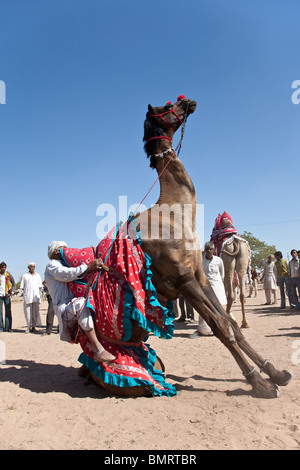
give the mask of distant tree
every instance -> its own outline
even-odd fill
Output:
[[[260,271],[263,267],[264,263],[267,259],[268,255],[273,254],[277,251],[274,245],[269,245],[255,237],[252,233],[246,231],[241,234],[241,237],[247,240],[250,246],[251,252],[251,266]]]
[[[15,285],[15,290],[14,288],[15,292],[19,290],[20,288],[20,287],[22,276],[21,276],[19,280]]]

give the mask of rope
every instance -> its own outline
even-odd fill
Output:
[[[188,111],[188,103],[187,105],[184,117],[182,122],[180,119],[174,111],[172,110],[176,116],[182,124],[181,133],[181,138],[176,148],[173,152],[169,160],[162,170],[140,203],[135,211],[132,215],[128,222],[129,223],[131,219],[132,219],[143,202],[149,194],[158,180],[165,170],[173,158],[177,151],[177,155],[179,155],[181,148],[185,130],[185,125],[187,121]],[[155,137],[152,139],[161,138],[167,138],[162,136],[157,136],[159,137]],[[166,114],[168,113],[164,113],[162,114]]]
[[[156,183],[167,167],[173,158],[177,151],[177,155],[179,155],[181,149],[183,138],[184,138],[185,126],[187,119],[188,109],[188,105],[187,105],[184,118],[183,117],[181,132],[181,139],[166,165],[165,166],[154,182],[149,190],[142,200],[133,214],[131,218],[135,215],[138,209],[151,191]],[[180,120],[177,115],[176,115],[179,120],[180,122]],[[161,137],[163,136],[159,137],[157,138],[163,138]]]
[[[177,114],[176,114],[174,110],[168,112],[173,112],[178,119],[182,125],[181,134],[181,138],[179,143],[166,164],[165,165],[162,170],[158,175],[156,179],[146,194],[143,198],[134,212],[128,220],[127,223],[128,225],[130,223],[131,219],[133,219],[139,208],[147,197],[153,188],[172,160],[176,154],[176,150],[179,149],[178,154],[179,154],[181,147],[184,135],[185,126],[187,118],[188,107],[187,105],[185,115],[183,121],[181,121]],[[117,224],[113,239],[106,257],[104,261],[104,265],[105,265],[117,235],[120,223]],[[97,284],[98,280],[102,273],[101,269],[96,279],[93,283],[92,289],[94,290]],[[164,136],[153,137],[153,138],[148,140],[157,139],[161,139],[172,140],[168,137]],[[89,289],[87,288],[85,293],[86,301],[87,299]],[[88,287],[90,287],[92,282],[90,281]],[[79,330],[79,326],[76,337],[77,338]],[[166,112],[162,114],[167,114]],[[161,115],[158,116],[161,117]]]
[[[129,223],[130,221],[135,215],[137,211],[143,202],[149,194],[158,180],[165,170],[173,158],[176,153],[175,150],[174,150],[170,158],[162,170],[159,174],[154,182],[144,197],[141,201],[136,209],[130,218],[128,222]]]
[[[113,244],[116,239],[118,232],[120,224],[120,222],[116,225],[113,237],[112,242],[108,251],[105,259],[103,263],[105,265],[108,258],[110,254]],[[102,273],[102,269],[101,269],[94,283],[93,282],[92,290],[95,290],[98,280]]]
[[[127,222],[128,225],[131,220],[135,215],[137,211],[143,202],[149,194],[158,180],[165,170],[173,158],[176,153],[174,149],[173,152],[167,163],[159,174],[154,182],[144,197],[139,204],[136,210],[131,216]],[[113,239],[106,257],[103,264],[105,264],[107,260],[117,235],[118,230],[120,222],[116,227]],[[138,346],[138,343],[131,343],[127,342],[126,344],[121,341],[116,341],[115,344],[121,344],[127,346]],[[97,284],[98,280],[102,273],[102,269],[101,269],[96,279],[93,283],[92,289],[94,290]],[[87,302],[89,288],[92,283],[92,278],[87,286],[85,293],[85,297]],[[74,341],[76,343],[80,329],[79,323],[78,326],[76,336]],[[115,341],[108,338],[99,333],[102,338],[114,343]],[[78,319],[83,309],[86,304],[85,302],[80,311],[78,317]],[[183,139],[183,133],[182,136]],[[181,141],[182,143],[182,138]]]
[[[181,149],[182,143],[184,136],[185,129],[185,125],[187,121],[187,117],[189,104],[188,102],[187,105],[184,117],[182,123],[181,133],[181,137],[180,141],[177,146],[175,150],[177,153],[178,156],[179,154]]]

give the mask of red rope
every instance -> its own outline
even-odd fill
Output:
[[[164,139],[169,141],[172,142],[172,139],[170,137],[166,136],[155,136],[157,137],[152,137],[147,140],[147,142],[152,141],[150,140]]]
[[[158,180],[165,170],[173,158],[176,153],[174,149],[173,152],[167,163],[165,165],[161,172],[159,174],[149,190],[140,203],[135,211],[130,218],[127,223],[129,223],[136,213],[138,209],[149,194]],[[100,336],[100,337],[110,342],[115,344],[119,344],[123,346],[128,346],[135,347],[139,346],[140,343],[123,342],[122,341],[114,340],[105,336],[99,332]],[[77,331],[75,337],[75,338],[72,342],[76,343],[77,341],[80,330],[80,326],[78,322],[78,320],[83,309],[86,305],[86,301],[80,310],[79,314],[77,316]],[[88,294],[89,286],[90,288],[92,277],[87,285],[84,296],[87,300]]]
[[[163,117],[165,115],[170,113],[174,114],[180,123],[180,125],[182,124],[182,120],[180,119],[178,115],[178,114],[174,111],[174,105],[172,109],[162,113],[158,114],[151,115],[147,115],[147,118],[152,117],[158,117],[163,120],[163,121],[166,125],[168,127],[174,131],[175,133],[175,129],[167,122],[166,121]]]
[[[173,158],[175,154],[175,150],[174,149],[173,153],[168,161],[156,179],[149,190],[142,200],[133,214],[131,218],[135,215],[137,211],[143,202],[149,194],[158,180],[165,170]]]

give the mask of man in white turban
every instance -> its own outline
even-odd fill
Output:
[[[28,265],[28,272],[23,275],[21,279],[20,287],[23,291],[23,305],[24,313],[27,325],[26,333],[30,332],[35,333],[36,331],[35,326],[41,326],[40,309],[41,298],[40,295],[40,291],[42,288],[42,282],[39,274],[35,272],[35,263],[31,261]]]
[[[50,260],[51,258],[53,253],[55,249],[66,247],[67,247],[67,244],[63,241],[52,241],[50,245],[48,247],[48,256]]]
[[[86,300],[84,297],[74,298],[72,293],[68,285],[69,282],[79,279],[91,272],[95,272],[101,269],[107,270],[101,258],[93,260],[88,266],[84,263],[77,267],[67,267],[62,264],[62,259],[60,249],[67,246],[65,242],[59,241],[53,241],[48,247],[48,254],[50,261],[46,267],[44,278],[48,288],[53,304],[54,310],[58,318],[60,337],[63,341],[72,342],[68,330],[68,326],[74,325],[77,321],[88,337],[92,344],[94,351],[94,359],[98,362],[106,362],[115,360],[115,356],[106,351],[98,339],[95,332],[93,320],[90,310],[86,305]]]

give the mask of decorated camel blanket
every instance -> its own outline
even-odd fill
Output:
[[[222,250],[226,249],[226,245],[231,243],[235,239],[237,239],[247,244],[249,255],[249,262],[247,271],[250,279],[251,279],[250,274],[251,252],[250,246],[247,240],[243,239],[242,237],[237,234],[237,231],[233,224],[232,218],[228,213],[224,211],[222,215],[218,213],[218,216],[215,221],[214,227],[211,236],[211,240],[214,244],[216,248],[217,255],[222,257]],[[236,272],[235,271],[236,285],[238,285],[237,280]]]
[[[129,342],[132,332],[132,319],[136,321],[145,331],[165,339],[171,339],[174,329],[172,307],[171,301],[166,308],[160,304],[157,298],[157,294],[151,280],[151,258],[142,251],[140,237],[132,223],[125,223],[124,225],[118,224],[99,244],[95,249],[91,247],[82,249],[65,248],[61,250],[64,264],[70,267],[78,266],[83,262],[90,264],[95,257],[103,259],[105,265],[111,268],[109,272],[104,270],[77,281],[68,283],[75,297],[86,296],[87,304],[93,315],[96,332],[103,347],[117,357],[115,361],[107,364],[99,363],[94,360],[92,348],[86,335],[76,326],[71,333],[74,342],[80,343],[83,351],[79,358],[80,362],[85,365],[98,377],[106,383],[120,387],[128,387],[142,385],[148,387],[154,396],[171,396],[176,395],[176,389],[170,384],[166,383],[162,372],[154,368],[156,353],[149,345],[144,342],[137,344]]]
[[[217,255],[220,256],[223,243],[233,235],[237,235],[237,231],[233,225],[233,222],[231,217],[228,213],[224,211],[222,215],[220,214],[217,216],[211,236],[211,240],[214,244],[216,248]]]

